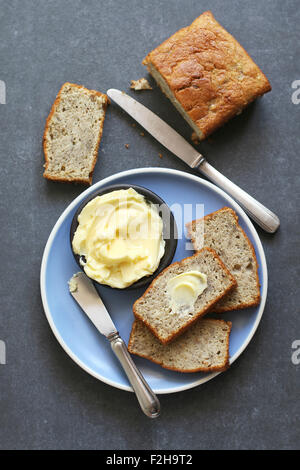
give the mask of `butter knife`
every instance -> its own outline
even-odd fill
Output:
[[[159,416],[160,412],[160,404],[158,399],[147,383],[139,370],[134,363],[130,355],[124,342],[120,336],[107,310],[91,280],[83,273],[80,272],[72,277],[72,289],[69,290],[71,294],[100,333],[104,335],[109,341],[112,349],[122,366],[135,393],[142,410],[149,418],[155,418]]]
[[[233,197],[259,226],[267,232],[272,233],[276,232],[280,224],[279,217],[218,171],[206,161],[205,157],[201,154],[171,127],[154,113],[137,101],[125,93],[115,89],[109,89],[106,94],[114,101],[164,146],[182,160],[193,169],[203,174],[209,179]]]

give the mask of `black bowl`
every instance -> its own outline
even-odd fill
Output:
[[[96,197],[117,190],[133,188],[134,189],[145,197],[146,201],[159,205],[159,213],[163,221],[163,237],[165,241],[165,252],[156,271],[152,275],[143,277],[131,285],[121,290],[125,290],[134,289],[143,287],[150,283],[157,275],[171,263],[175,253],[177,245],[177,226],[173,214],[165,202],[157,195],[148,189],[137,185],[121,184],[123,185],[110,185],[95,191],[82,202],[75,213],[70,228],[70,240],[72,252],[77,263],[81,269],[83,269],[80,263],[80,256],[74,253],[72,247],[72,241],[76,230],[78,226],[78,216],[87,203]],[[100,285],[112,289],[110,286],[98,283]]]

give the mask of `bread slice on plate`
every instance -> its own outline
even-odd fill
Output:
[[[245,308],[258,305],[260,301],[260,288],[258,274],[258,265],[253,245],[238,222],[238,217],[233,209],[225,207],[206,216],[202,219],[195,220],[187,225],[189,235],[193,243],[195,250],[201,250],[204,245],[215,250],[237,281],[237,286],[225,297],[215,304],[212,310],[215,312],[223,312],[232,310]]]
[[[69,83],[65,83],[59,92],[46,122],[43,143],[45,158],[45,170],[43,176],[50,180],[69,182],[78,182],[86,184],[92,184],[92,175],[97,159],[99,146],[102,134],[106,108],[109,101],[106,95],[94,90],[89,90],[79,85]]]
[[[164,368],[182,372],[196,372],[200,371],[204,372],[221,371],[226,370],[229,365],[229,337],[231,329],[231,322],[226,322],[222,320],[210,319],[200,319],[184,333],[170,344],[164,345],[156,338],[143,322],[136,320],[133,324],[128,346],[129,352],[136,355],[146,358],[160,365]]]
[[[209,248],[204,248],[192,256],[170,265],[155,278],[142,296],[133,304],[133,310],[135,317],[144,323],[162,343],[166,344],[182,333],[209,310],[218,301],[232,289],[236,285],[236,281],[218,256],[215,251]],[[207,276],[207,288],[199,295],[190,311],[179,312],[175,311],[171,308],[171,301],[167,288],[169,280],[180,274],[192,271],[199,271]]]

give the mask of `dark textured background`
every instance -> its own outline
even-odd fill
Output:
[[[299,302],[299,245],[299,128],[300,106],[291,103],[292,81],[299,79],[300,16],[298,0],[204,1],[199,0],[171,1],[154,0],[106,1],[88,0],[8,1],[0,0],[0,77],[7,85],[7,105],[0,105],[0,131],[1,283],[0,338],[7,344],[7,364],[0,366],[0,448],[18,449],[198,449],[299,448],[300,436],[299,412],[300,367],[291,363],[291,343],[300,337]],[[281,219],[281,229],[272,237],[258,230],[266,253],[269,271],[269,290],[266,308],[259,328],[248,348],[229,370],[203,386],[181,393],[161,396],[162,417],[151,422],[139,410],[133,394],[115,389],[96,380],[76,366],[58,344],[49,327],[43,312],[39,288],[39,273],[42,253],[50,231],[64,208],[82,191],[83,187],[48,182],[42,178],[43,157],[41,144],[44,124],[51,105],[62,83],[69,81],[104,91],[111,87],[128,90],[129,81],[146,75],[141,62],[146,53],[179,28],[191,23],[193,19],[209,8],[217,18],[241,43],[257,62],[271,81],[273,91],[246,110],[199,147],[213,165],[277,213]],[[153,166],[187,169],[149,136],[142,137],[125,114],[112,105],[107,115],[94,182],[114,173],[131,168]],[[143,92],[137,97],[189,139],[191,130],[156,87],[153,92]],[[130,149],[125,150],[124,143],[130,143]]]

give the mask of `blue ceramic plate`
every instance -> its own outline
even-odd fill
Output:
[[[50,235],[44,251],[41,269],[41,292],[44,309],[49,323],[58,341],[73,360],[86,371],[103,382],[124,390],[132,390],[117,360],[114,356],[106,339],[97,331],[68,292],[68,280],[78,269],[70,248],[69,233],[73,215],[83,199],[101,187],[112,184],[136,184],[148,188],[159,195],[173,210],[179,230],[183,236],[179,239],[174,261],[190,256],[192,252],[184,235],[184,224],[201,215],[201,207],[204,207],[204,215],[226,206],[232,207],[238,214],[240,223],[253,244],[257,255],[261,288],[261,302],[259,307],[222,314],[222,318],[232,321],[233,326],[230,341],[230,363],[236,360],[246,347],[256,331],[264,309],[267,292],[267,267],[263,249],[256,231],[249,219],[235,201],[220,189],[199,177],[175,170],[156,168],[145,168],[122,172],[107,178],[95,184],[86,190],[72,202],[59,218]],[[173,393],[194,387],[215,377],[217,373],[206,374],[202,373],[185,374],[167,370],[145,359],[135,357],[136,362],[149,384],[156,393]],[[128,291],[113,290],[99,286],[98,290],[116,326],[125,342],[128,342],[133,317],[132,310],[133,302],[143,293],[144,289]]]

